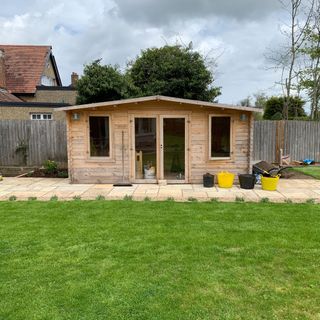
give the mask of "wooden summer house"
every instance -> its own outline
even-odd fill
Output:
[[[253,127],[253,112],[260,112],[257,108],[221,104],[162,96],[152,96],[139,98],[63,107],[57,110],[66,112],[68,132],[68,157],[69,173],[72,183],[116,183],[122,180],[134,183],[200,183],[205,172],[215,174],[221,171],[229,171],[235,173],[249,173],[251,166]]]

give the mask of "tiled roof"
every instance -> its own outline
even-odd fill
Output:
[[[13,93],[34,93],[36,90],[36,86],[40,84],[41,77],[43,73],[48,56],[51,52],[51,46],[15,45],[0,45],[0,49],[3,49],[5,54],[6,80],[7,90]]]
[[[1,89],[0,90],[0,102],[22,102],[22,100],[10,93],[5,90]]]

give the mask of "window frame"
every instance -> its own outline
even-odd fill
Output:
[[[53,119],[53,114],[48,112],[42,113],[38,112],[40,113],[34,112],[30,112],[30,120],[35,121],[52,121]],[[40,116],[40,119],[33,119],[33,116]],[[44,119],[44,115],[49,116],[50,116],[50,119]]]
[[[92,162],[110,162],[113,158],[113,150],[112,123],[112,118],[110,114],[108,113],[89,113],[87,116],[87,121],[86,119],[87,125],[87,161]],[[100,156],[102,157],[96,156],[91,156],[90,149],[90,117],[108,117],[109,119],[109,156]]]
[[[209,114],[209,116],[208,123],[209,121],[208,132],[209,137],[208,152],[209,160],[216,160],[214,161],[221,160],[230,160],[232,159],[233,151],[233,119],[232,115],[228,114]],[[211,154],[212,154],[211,145],[212,138],[211,136],[212,122],[212,118],[214,118],[215,117],[226,117],[230,118],[230,156],[228,157],[212,157]]]

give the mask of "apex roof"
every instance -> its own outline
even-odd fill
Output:
[[[262,109],[251,107],[233,105],[202,101],[197,100],[185,99],[180,98],[157,95],[155,96],[151,96],[127,99],[112,101],[101,102],[88,104],[69,106],[55,109],[58,111],[65,111],[85,109],[96,108],[100,107],[113,106],[119,106],[125,104],[135,103],[136,104],[144,102],[153,101],[164,101],[176,103],[183,105],[184,104],[193,105],[197,105],[200,107],[212,107],[216,108],[236,110],[252,112],[262,112]]]

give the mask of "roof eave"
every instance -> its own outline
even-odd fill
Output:
[[[54,55],[53,56],[52,51],[50,51],[50,56],[54,70],[56,77],[57,84],[58,86],[62,86],[62,82],[61,79],[57,65]]]
[[[137,103],[145,102],[150,101],[160,101],[173,102],[183,104],[197,105],[201,107],[214,107],[224,109],[235,110],[249,112],[256,112],[260,113],[264,110],[257,108],[251,107],[247,107],[232,105],[216,103],[202,101],[163,96],[158,95],[156,96],[150,96],[146,97],[134,98],[119,100],[110,101],[94,103],[89,104],[77,105],[66,107],[59,108],[59,111],[67,111],[96,108],[111,106],[116,106],[124,104]]]

